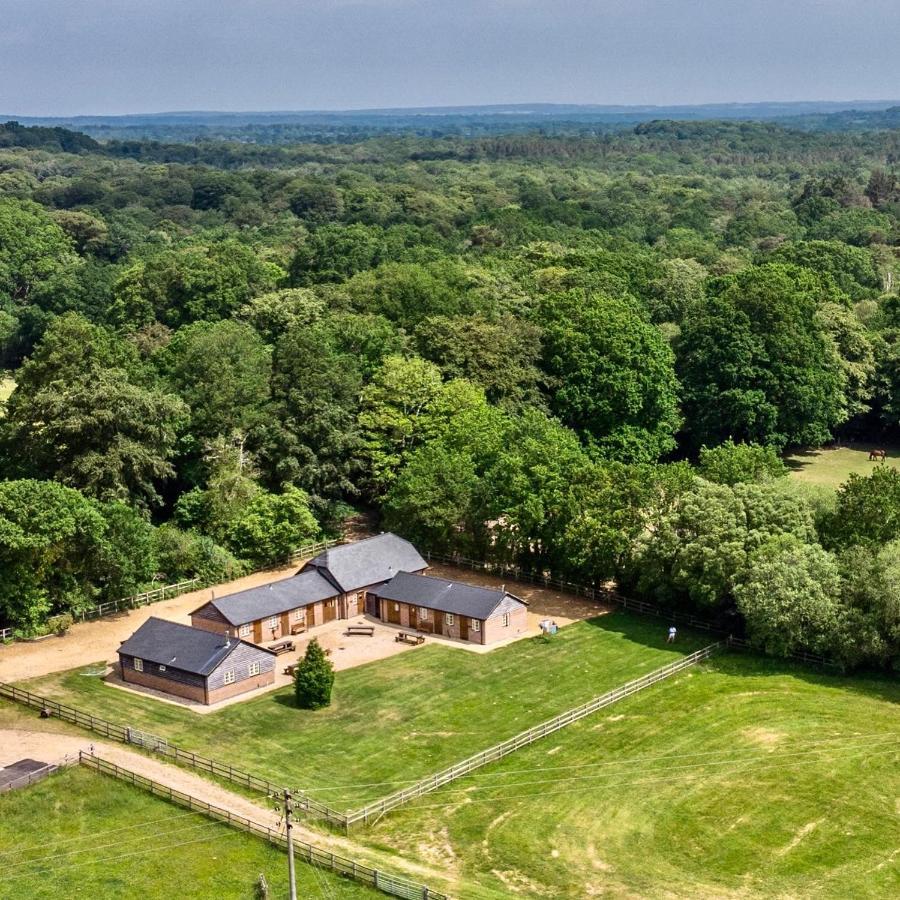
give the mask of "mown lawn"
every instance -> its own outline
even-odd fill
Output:
[[[678,645],[664,645],[666,622],[615,613],[566,627],[552,640],[527,639],[482,655],[432,644],[382,661],[337,673],[332,706],[316,713],[294,708],[291,689],[280,690],[206,716],[114,688],[78,670],[21,683],[23,687],[112,720],[156,733],[187,749],[309,791],[312,795],[339,808],[355,807],[390,791],[394,780],[419,778],[710,642],[713,638],[680,633]]]
[[[810,484],[835,489],[845,482],[852,473],[864,475],[871,474],[875,466],[883,464],[868,459],[870,445],[858,446],[851,448],[807,450],[798,452],[786,458],[785,463],[791,471],[791,478]],[[888,450],[888,456],[884,464],[896,468],[900,467],[900,448],[880,446]]]
[[[900,685],[897,681],[820,675],[793,666],[751,656],[727,655],[623,702],[383,819],[360,839],[446,862],[468,885],[466,899],[504,894],[532,897],[879,898],[900,896]]]
[[[283,852],[262,841],[175,806],[99,774],[76,768],[24,789],[0,795],[0,899],[5,900],[50,900],[86,898],[207,900],[211,898],[242,900],[252,897],[259,874],[264,874],[273,898],[287,896],[287,857]],[[297,866],[298,895],[302,897],[376,898],[383,894],[299,862]]]

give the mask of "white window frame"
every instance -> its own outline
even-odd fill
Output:
[[[235,673],[235,669],[228,669],[223,674],[223,684],[226,685],[234,684],[236,679]]]
[[[163,664],[159,664],[158,668],[159,672],[163,673],[166,672],[167,667]]]
[[[135,670],[139,672],[144,672],[143,659],[139,658],[133,658],[133,665]]]
[[[429,615],[429,609],[420,607],[417,610],[417,618],[424,621],[428,621]]]
[[[259,661],[255,661],[250,663],[248,667],[248,676],[252,677],[260,674],[260,665]]]
[[[470,624],[472,632],[479,633],[481,630],[481,623],[479,619],[470,618]]]
[[[252,635],[253,629],[252,623],[246,623],[239,626],[239,637],[248,637]]]
[[[400,607],[399,603],[394,603],[394,611],[399,613]]]
[[[306,620],[306,607],[293,610],[292,617],[295,622],[304,621]]]
[[[510,616],[509,612],[502,613],[502,627],[508,627],[510,623]]]
[[[267,619],[267,625],[270,629],[274,630],[278,628],[280,616],[275,615],[271,616]]]
[[[448,626],[454,626],[454,614],[448,613],[445,616],[445,621]]]

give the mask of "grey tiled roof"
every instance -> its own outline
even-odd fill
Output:
[[[207,676],[243,642],[233,639],[227,642],[225,636],[189,626],[157,618],[152,616],[129,638],[120,645],[119,653],[200,675]],[[270,652],[261,648],[256,648],[262,653]]]
[[[524,605],[524,601],[503,590],[490,589],[430,576],[400,573],[390,581],[372,592],[376,597],[483,620],[488,619],[497,607],[507,598]]]
[[[322,600],[336,596],[340,592],[315,569],[305,569],[293,577],[219,598],[210,602],[225,618],[231,624],[237,626],[275,615]]]
[[[388,581],[399,572],[418,572],[428,567],[426,562],[411,543],[392,533],[384,533],[363,540],[334,547],[323,552],[309,562],[306,567],[322,570],[344,593]]]

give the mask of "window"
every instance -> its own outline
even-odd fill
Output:
[[[260,663],[257,661],[249,664],[248,673],[250,677],[254,676],[259,675],[260,671]]]
[[[474,619],[470,619],[471,630],[474,632],[480,632],[481,624],[480,620]]]
[[[235,672],[232,668],[224,672],[224,684],[227,685],[235,683]]]
[[[279,622],[279,616],[271,616],[268,620],[267,624],[269,628],[273,630],[277,629]]]
[[[144,672],[143,665],[143,660],[139,658],[134,658],[133,662],[135,671]]]
[[[400,608],[399,603],[394,603],[394,610],[395,612],[399,612]]]
[[[159,667],[158,666],[160,672],[164,672],[166,671],[166,667],[164,664],[160,664]]]
[[[294,621],[305,621],[306,617],[306,611],[304,607],[299,609],[295,609],[292,614]]]
[[[503,627],[509,627],[510,617],[509,613],[504,613],[502,617],[502,623]]]
[[[426,621],[428,620],[429,611],[425,608],[418,608],[417,615],[419,619]]]
[[[447,613],[445,617],[446,625],[450,626],[454,625],[454,614]]]
[[[335,604],[335,599],[331,599],[326,602],[327,607],[330,608],[334,608]]]
[[[354,594],[352,599],[357,603],[361,600],[362,596],[362,592],[358,592]]]
[[[249,637],[252,633],[252,624],[248,623],[240,626],[239,631],[239,637]]]

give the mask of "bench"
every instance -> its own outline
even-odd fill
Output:
[[[297,664],[288,664],[283,670],[283,674],[289,676],[293,676],[296,670]]]
[[[284,653],[293,651],[295,647],[293,640],[284,640],[269,646],[267,649],[273,652],[277,655]]]
[[[414,645],[419,645],[425,643],[425,637],[426,636],[403,632],[399,632],[395,637],[395,642],[402,642]]]
[[[371,625],[349,625],[346,630],[345,635],[357,635],[374,636],[375,627]]]
[[[302,622],[294,624],[291,628],[291,636],[304,633],[307,629],[306,624]]]

